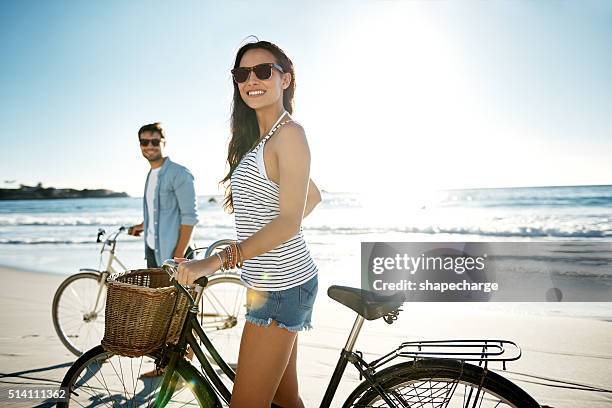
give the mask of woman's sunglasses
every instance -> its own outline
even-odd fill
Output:
[[[272,68],[276,68],[279,72],[284,73],[283,68],[279,64],[273,63],[265,63],[250,67],[238,67],[231,70],[233,78],[236,83],[242,83],[247,81],[250,75],[251,71],[255,73],[256,77],[260,80],[267,80],[271,78],[272,72]]]
[[[145,147],[149,145],[150,142],[153,145],[151,146],[157,147],[159,146],[162,140],[163,139],[139,139],[140,143],[140,146]]]

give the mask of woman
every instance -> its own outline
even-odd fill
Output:
[[[321,200],[319,190],[309,178],[310,154],[304,129],[291,119],[295,86],[293,63],[278,46],[265,41],[245,44],[237,53],[233,70],[234,88],[231,125],[232,135],[228,150],[229,171],[223,181],[226,185],[225,207],[234,213],[239,244],[231,246],[218,256],[214,255],[204,260],[183,262],[178,268],[178,282],[189,285],[200,277],[211,274],[223,267],[242,266],[241,278],[248,285],[246,322],[242,336],[236,376],[230,407],[269,407],[272,402],[283,407],[304,407],[299,396],[296,365],[298,331],[311,328],[311,315],[318,284],[317,271],[301,233],[301,221]]]

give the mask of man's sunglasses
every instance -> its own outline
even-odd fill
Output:
[[[283,68],[279,64],[273,63],[265,63],[250,67],[238,67],[231,70],[233,78],[236,83],[242,83],[247,81],[249,77],[251,72],[254,72],[256,76],[259,80],[266,80],[271,78],[272,72],[272,68],[276,68],[279,72],[284,73]]]
[[[151,146],[157,147],[159,146],[162,140],[163,139],[139,139],[140,143],[140,146],[145,147],[149,145],[150,142],[153,145]]]

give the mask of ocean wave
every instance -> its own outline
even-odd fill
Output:
[[[86,226],[97,227],[122,226],[129,226],[135,223],[139,219],[134,217],[118,219],[95,218],[89,219],[80,218],[76,219],[65,218],[25,219],[12,219],[8,218],[4,219],[0,219],[0,227],[19,227],[23,226],[40,227],[52,226],[59,227],[77,227]],[[218,228],[233,227],[232,220],[228,220],[227,223],[218,223],[214,224],[206,223],[206,228]]]
[[[542,237],[565,238],[601,238],[612,237],[612,230],[608,229],[583,229],[569,230],[554,228],[516,227],[506,230],[488,230],[478,227],[442,227],[438,226],[416,227],[378,227],[374,228],[366,227],[346,227],[324,226],[314,226],[303,228],[308,231],[329,233],[348,234],[389,233],[387,232],[402,233],[427,234],[446,234],[469,235],[487,236],[496,237],[527,237],[532,238]]]
[[[608,208],[612,207],[612,197],[603,196],[597,197],[554,197],[550,198],[532,197],[524,197],[510,201],[511,200],[486,200],[472,201],[473,199],[467,200],[475,206],[486,208],[512,208],[523,207],[527,208],[550,207],[562,207],[566,208],[571,207],[585,207]],[[450,201],[442,204],[443,205],[459,206],[457,201]],[[460,205],[465,203],[458,203]]]
[[[472,236],[510,238],[568,238],[583,239],[612,237],[612,216],[603,214],[587,214],[583,215],[557,214],[550,215],[536,214],[493,215],[489,214],[474,217],[474,213],[435,213],[414,215],[397,221],[380,213],[359,211],[354,213],[332,210],[325,210],[304,221],[304,232],[317,236],[383,234],[387,233]],[[0,216],[0,244],[78,243],[91,241],[91,235],[95,236],[97,228],[102,227],[109,231],[121,225],[130,225],[139,220],[138,215],[113,213],[91,216],[76,214],[65,216],[34,216],[20,215]],[[233,217],[220,213],[208,213],[201,216],[202,220],[195,230],[196,236],[210,238],[234,229]]]
[[[96,218],[15,218],[8,218],[0,219],[0,226],[99,226],[97,227],[112,225],[132,225],[135,221],[134,216],[129,218],[118,219]]]
[[[490,237],[511,238],[574,238],[578,239],[599,238],[612,238],[612,230],[581,230],[571,231],[556,229],[521,228],[507,231],[493,230],[485,230],[475,227],[455,228],[425,227],[427,228],[405,227],[386,228],[356,227],[315,226],[304,228],[306,234],[319,235],[357,235],[393,233],[416,234],[442,234]],[[95,242],[91,234],[82,237],[66,239],[62,238],[0,238],[0,244],[25,245],[54,244],[90,244]],[[234,229],[232,225],[208,225],[197,229],[195,239],[214,240],[220,230]],[[205,228],[205,235],[199,234]]]
[[[569,271],[553,271],[549,273],[554,276],[558,276],[568,278],[575,278],[582,279],[586,278],[595,279],[603,279],[609,281],[611,278],[610,274],[606,273],[600,273],[590,272],[579,270],[573,270]]]
[[[4,244],[15,245],[30,245],[53,244],[75,245],[86,244],[96,244],[95,240],[90,237],[87,239],[64,239],[44,238],[22,239],[0,239],[0,245]]]

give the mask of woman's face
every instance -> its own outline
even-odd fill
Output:
[[[252,109],[257,109],[279,103],[282,105],[283,90],[290,86],[291,77],[290,73],[282,73],[278,70],[272,67],[272,73],[269,79],[262,80],[257,77],[254,72],[250,72],[249,77],[245,82],[237,84],[241,96],[244,102]],[[271,63],[277,63],[273,54],[267,50],[258,48],[249,50],[243,55],[239,65],[241,67],[253,67],[260,64]]]

